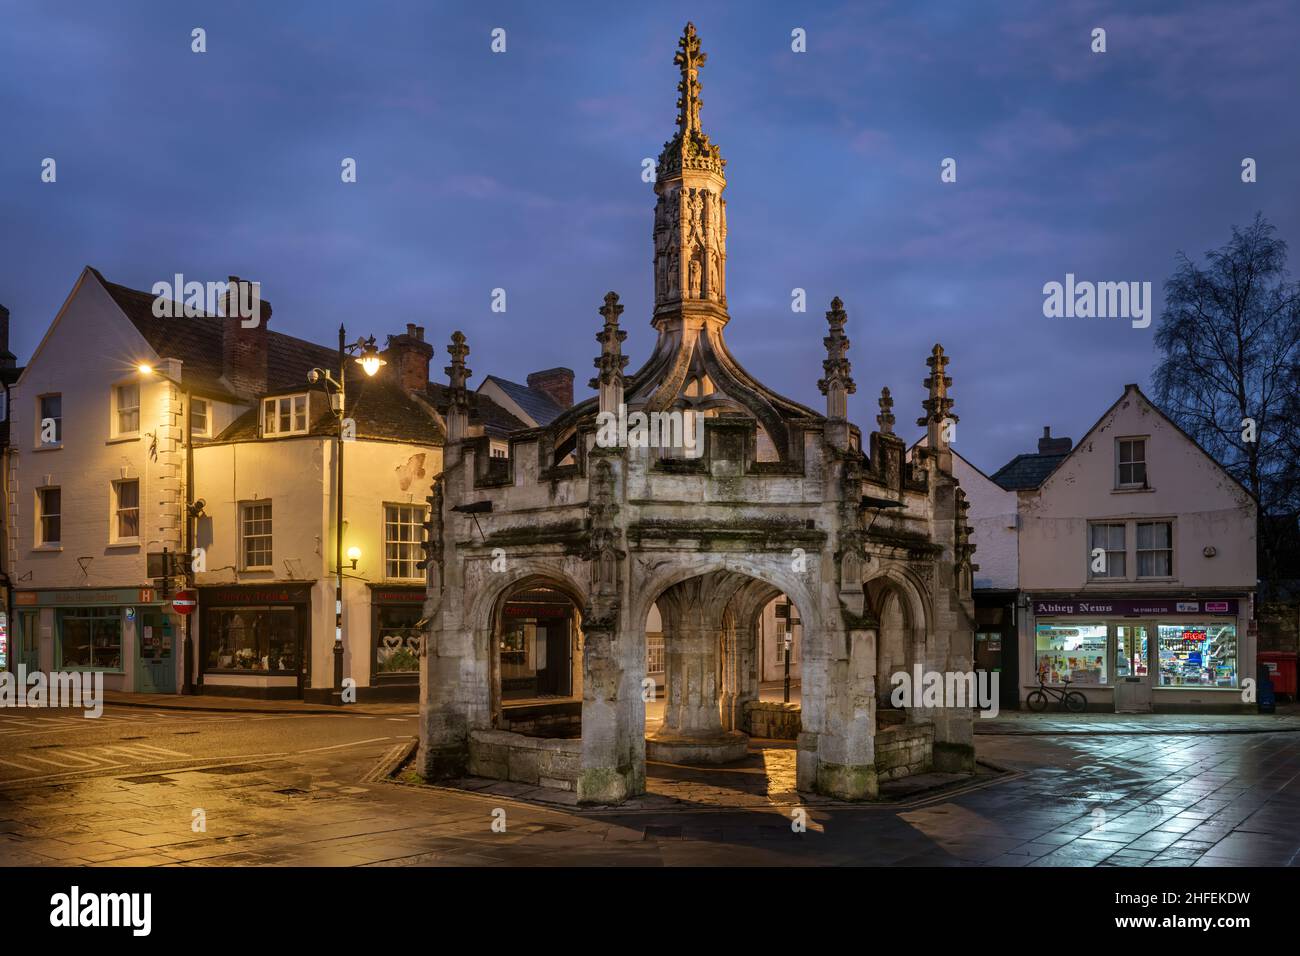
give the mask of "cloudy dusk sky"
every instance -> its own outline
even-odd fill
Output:
[[[1156,326],[1135,330],[1127,319],[1045,319],[1042,286],[1073,272],[1080,280],[1152,282],[1157,316],[1180,250],[1198,258],[1262,211],[1293,246],[1292,268],[1300,269],[1299,9],[1287,0],[1228,2],[897,3],[677,3],[365,3],[0,2],[0,302],[12,310],[11,348],[25,364],[85,264],[114,281],[144,289],[177,273],[205,282],[236,274],[261,281],[276,330],[330,344],[338,327],[381,338],[418,322],[438,347],[436,381],[453,329],[468,335],[473,387],[489,372],[520,381],[533,369],[573,367],[585,398],[604,292],[621,294],[632,370],[651,350],[653,188],[640,173],[674,131],[677,72],[672,60],[685,21],[694,20],[710,60],[701,72],[704,128],[727,158],[729,347],[748,370],[785,395],[818,409],[828,300],[845,299],[856,389],[849,414],[865,431],[873,428],[880,386],[892,387],[902,436],[915,437],[929,349],[937,340],[950,353],[960,452],[989,473],[1020,452],[1032,450],[1044,424],[1077,440],[1130,381],[1149,386]],[[341,183],[342,158],[356,158],[358,183]],[[1258,161],[1258,183],[1241,182],[1242,158]],[[791,289],[807,289],[808,312],[791,312]],[[190,52],[193,28],[206,29],[208,53]],[[40,182],[43,158],[57,160],[57,183]],[[1105,28],[1107,53],[1090,51],[1093,28]],[[957,182],[940,182],[940,163],[955,158]],[[490,51],[492,29],[506,30],[507,52]],[[791,52],[793,29],[806,30],[807,53]],[[495,287],[507,291],[506,313],[490,311]]]

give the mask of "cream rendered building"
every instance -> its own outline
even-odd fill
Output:
[[[189,657],[191,686],[197,692],[274,697],[329,698],[334,638],[335,422],[324,391],[307,385],[311,368],[338,369],[337,351],[270,330],[271,304],[263,300],[256,326],[214,316],[155,318],[153,294],[112,283],[87,267],[12,390],[7,566],[14,589],[13,660],[34,670],[103,670],[109,689],[177,694],[186,684],[183,662]],[[446,389],[428,382],[429,346],[416,326],[388,339],[387,363],[374,379],[350,373],[347,415],[355,421],[355,439],[345,445],[345,546],[361,549],[355,569],[345,562],[344,675],[356,682],[357,698],[416,696],[413,639],[423,597],[422,544],[429,486],[440,469]],[[202,500],[196,524],[198,611],[190,618],[190,648],[184,646],[185,623],[163,591],[162,553],[185,552],[185,504]],[[486,398],[475,397],[470,406],[470,434],[499,435],[524,425]],[[182,418],[191,402],[194,489],[189,495]],[[185,578],[178,568],[167,587],[180,588]]]
[[[1135,709],[1186,711],[1253,708],[1243,682],[1256,677],[1252,606],[1256,582],[1256,501],[1132,384],[1081,440],[1032,486],[1019,489],[1020,684],[1022,697],[1035,687],[1040,674],[1048,685],[1059,685],[1067,678],[1088,697],[1090,708],[1107,709],[1132,697]],[[1005,468],[993,480],[1006,483]]]

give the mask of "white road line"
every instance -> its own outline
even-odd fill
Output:
[[[387,737],[379,737],[370,739],[345,743],[324,747],[300,751],[299,753],[314,753],[327,751],[387,740],[393,738]]]

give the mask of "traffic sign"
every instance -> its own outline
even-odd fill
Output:
[[[172,599],[172,607],[178,614],[187,615],[193,613],[197,605],[197,596],[195,591],[191,590],[179,590]]]

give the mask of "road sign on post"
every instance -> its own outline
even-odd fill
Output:
[[[193,613],[197,606],[197,596],[195,591],[191,590],[181,590],[176,592],[172,600],[172,607],[178,614],[187,615]]]

